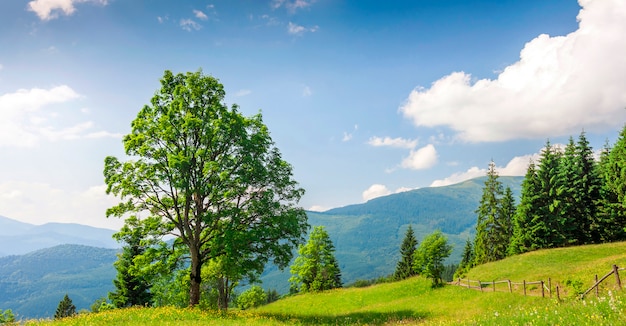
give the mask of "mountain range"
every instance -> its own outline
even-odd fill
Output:
[[[11,309],[20,318],[51,317],[63,296],[67,293],[79,310],[86,309],[97,299],[106,296],[112,289],[116,272],[113,266],[119,246],[110,236],[116,231],[75,224],[52,223],[36,226],[0,217],[0,249],[6,256],[0,258],[0,309]],[[466,240],[472,236],[476,221],[476,211],[482,192],[485,176],[445,187],[422,188],[373,199],[365,203],[346,206],[322,212],[307,212],[311,226],[324,225],[336,249],[335,254],[340,266],[344,285],[359,280],[367,280],[392,274],[400,256],[399,249],[407,228],[411,224],[419,241],[438,228],[444,233],[454,247],[449,263],[458,262]],[[289,269],[282,271],[269,264],[261,278],[263,287],[284,293],[288,291]],[[518,199],[522,177],[499,177],[503,184],[510,187]]]

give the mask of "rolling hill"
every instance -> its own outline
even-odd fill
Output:
[[[112,237],[114,230],[92,227],[78,224],[64,223],[49,223],[41,225],[36,225],[20,222],[6,217],[0,216],[0,257],[11,255],[19,255],[42,249],[47,248],[62,244],[77,244],[96,247],[109,248],[113,249],[122,247]]]

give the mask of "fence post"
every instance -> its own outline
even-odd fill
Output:
[[[559,287],[560,286],[556,285],[556,288],[557,300],[561,301],[560,300],[560,294]]]
[[[541,287],[542,297],[545,298],[545,295],[544,282],[545,281],[541,280]]]
[[[551,283],[551,278],[548,278],[548,283],[549,297],[552,298]]]
[[[619,276],[618,269],[619,269],[617,265],[613,265],[613,271],[615,275],[616,279],[616,282],[619,289],[621,290],[622,286],[621,285],[621,281]]]
[[[527,281],[523,280],[523,291],[525,297],[526,295],[526,282]]]
[[[496,292],[496,289],[495,280],[492,281],[493,288],[493,292]]]
[[[510,278],[508,281],[507,279],[508,283],[509,292],[512,293],[512,286]]]
[[[482,285],[481,281],[479,279],[478,281],[478,285],[480,289],[481,292],[483,292]]]
[[[471,288],[471,285],[469,277],[467,280],[467,285],[468,289]]]
[[[597,285],[598,281],[598,277],[596,273],[595,275],[595,280],[594,284],[596,284],[595,289],[596,297],[599,297],[599,286]]]

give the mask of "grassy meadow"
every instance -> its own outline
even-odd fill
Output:
[[[593,294],[583,301],[572,295],[576,279],[585,284],[578,288],[586,288],[593,284],[593,274],[602,276],[611,270],[613,264],[626,266],[626,243],[607,244],[538,251],[477,267],[468,273],[469,278],[487,281],[505,279],[515,281],[553,278],[553,286],[560,283],[566,291],[561,300],[534,295],[524,296],[518,293],[492,292],[486,287],[483,292],[458,286],[449,285],[435,289],[430,288],[430,281],[421,277],[363,288],[338,289],[321,293],[291,296],[259,308],[243,311],[232,309],[227,313],[167,307],[155,308],[129,308],[82,315],[59,321],[29,321],[27,325],[269,325],[466,325],[607,325],[626,324],[626,292],[614,290],[614,278],[610,276],[598,299]]]

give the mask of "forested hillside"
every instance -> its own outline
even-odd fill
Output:
[[[336,256],[340,266],[344,283],[348,284],[360,279],[371,279],[392,274],[399,257],[399,248],[407,226],[411,224],[419,241],[438,228],[446,235],[454,248],[453,253],[448,262],[459,262],[464,244],[474,231],[476,220],[476,210],[480,199],[485,176],[448,186],[423,188],[373,199],[365,203],[338,208],[323,212],[307,212],[311,226],[324,225],[336,248]],[[287,280],[289,276],[289,271],[280,272],[274,268],[269,268],[262,277],[264,288],[275,288],[281,292],[286,292],[288,288]],[[516,198],[519,198],[520,184],[524,177],[499,177],[504,185],[512,188]]]
[[[69,295],[78,310],[87,309],[97,299],[104,296],[113,289],[112,281],[115,276],[115,270],[112,263],[117,259],[116,250],[77,245],[61,245],[41,250],[19,256],[9,256],[0,258],[0,308],[5,309],[11,309],[18,319],[29,318],[52,317],[59,302],[65,294]]]

